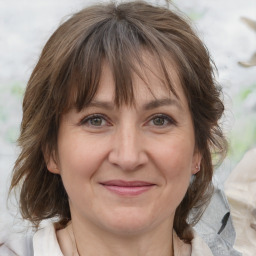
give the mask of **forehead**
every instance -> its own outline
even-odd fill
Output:
[[[176,99],[182,105],[187,106],[187,99],[184,93],[183,88],[182,78],[179,73],[180,66],[176,65],[176,62],[170,54],[160,54],[147,48],[142,47],[136,56],[130,56],[126,59],[122,58],[121,62],[113,56],[110,59],[105,56],[99,59],[96,63],[92,62],[89,68],[83,68],[74,73],[69,84],[70,91],[65,110],[60,112],[64,113],[74,107],[78,112],[90,105],[92,101],[111,101],[117,108],[122,105],[133,106],[143,101],[159,98],[160,100],[163,96],[166,98]]]
[[[174,64],[167,64],[168,76],[170,80],[169,83],[162,77],[164,77],[163,73],[161,69],[153,59],[151,55],[148,54],[143,56],[143,65],[136,64],[136,72],[133,72],[132,77],[132,82],[133,98],[131,104],[134,105],[142,104],[150,101],[155,100],[171,99],[178,103],[182,106],[187,106],[187,100],[183,91],[180,79],[179,78],[177,69]],[[105,61],[103,61],[101,69],[101,74],[99,82],[99,86],[97,90],[96,94],[93,100],[99,101],[103,101],[114,102],[116,97],[116,87],[122,87],[122,84],[116,84],[112,71],[109,64]]]

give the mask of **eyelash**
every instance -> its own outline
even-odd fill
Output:
[[[102,125],[103,124],[97,125],[99,126],[91,124],[89,122],[97,118],[101,119],[101,121],[106,122],[106,125],[103,125],[104,126],[111,126],[111,124],[106,116],[102,114],[92,114],[82,119],[79,123],[81,125],[85,125],[91,127],[98,128],[102,127]],[[154,124],[152,125],[156,127],[163,128],[172,125],[177,125],[177,123],[174,119],[167,115],[163,114],[158,114],[151,116],[147,122],[145,123],[148,124],[154,121],[155,119],[160,118],[164,120],[164,124],[162,125],[158,125]]]
[[[109,123],[108,119],[105,115],[99,114],[94,114],[90,115],[82,119],[79,124],[81,125],[85,125],[93,127],[101,127],[102,125],[97,126],[95,125],[90,124],[88,123],[94,119],[98,118],[107,123],[107,126],[110,126],[110,121]]]
[[[177,125],[177,123],[174,119],[167,115],[163,114],[158,114],[151,116],[148,122],[146,123],[153,122],[156,118],[160,118],[164,119],[165,124],[162,125],[158,125],[160,126],[154,124],[154,126],[161,128],[166,127],[172,125]]]

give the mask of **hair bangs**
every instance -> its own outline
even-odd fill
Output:
[[[152,92],[150,88],[150,81],[148,81],[146,73],[148,71],[158,78],[161,84],[165,86],[178,98],[176,93],[173,79],[170,74],[170,69],[174,69],[177,74],[177,69],[175,66],[174,60],[169,57],[170,53],[164,47],[159,47],[160,41],[156,38],[146,34],[136,25],[123,18],[113,18],[106,20],[96,27],[92,28],[88,37],[84,39],[80,45],[74,60],[75,66],[72,72],[70,82],[71,90],[68,108],[73,107],[80,111],[88,105],[94,98],[98,90],[102,73],[102,65],[107,63],[112,73],[115,86],[115,103],[118,108],[121,104],[134,105],[134,97],[133,80],[135,74],[146,84],[148,89]],[[160,53],[157,49],[161,49]]]

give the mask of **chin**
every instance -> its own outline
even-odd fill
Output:
[[[103,224],[108,231],[123,236],[130,236],[142,233],[147,231],[151,229],[154,225],[155,221],[153,217],[148,213],[143,212],[138,210],[132,209],[126,210],[128,209],[124,209],[122,210],[116,211],[113,215],[109,216],[110,215],[106,216],[105,220]],[[101,219],[102,223],[103,219]]]

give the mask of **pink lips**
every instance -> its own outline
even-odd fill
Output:
[[[115,180],[112,180],[108,181],[99,183],[104,186],[106,189],[119,195],[126,196],[136,196],[141,194],[151,189],[155,184],[150,183],[142,181],[131,181]]]

